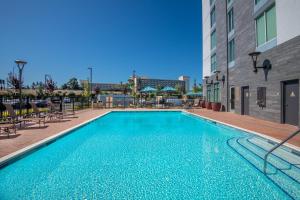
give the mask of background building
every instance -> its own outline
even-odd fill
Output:
[[[210,101],[217,101],[222,103],[224,110],[277,122],[299,125],[300,114],[299,109],[300,49],[300,26],[298,21],[300,18],[300,0],[249,0],[245,1],[235,0],[204,0],[202,8],[203,10],[203,81],[205,98]],[[264,61],[267,59],[271,62],[272,69],[267,73],[262,69],[258,69],[257,73],[254,73],[253,63],[251,58],[248,54],[252,52],[261,52],[257,61],[257,66],[262,66]],[[220,79],[224,76],[223,82]]]
[[[181,76],[180,75],[179,80],[158,79],[153,79],[153,78],[134,76],[134,84],[135,92],[138,92],[148,86],[157,89],[161,89],[167,86],[172,87],[176,89],[179,88],[180,91],[184,93],[188,91],[187,88],[189,88],[189,77],[185,76]]]

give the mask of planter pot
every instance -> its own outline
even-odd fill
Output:
[[[212,110],[212,106],[211,102],[206,102],[205,107],[210,110],[211,108]]]
[[[206,108],[206,103],[204,99],[202,102],[201,100],[201,104],[200,104],[202,108]]]
[[[219,102],[213,102],[212,105],[212,110],[215,111],[220,111],[221,107],[221,103]]]

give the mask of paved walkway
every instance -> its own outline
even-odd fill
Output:
[[[262,120],[252,117],[244,115],[240,115],[228,112],[215,112],[211,110],[203,109],[193,109],[188,111],[208,118],[209,118],[229,124],[260,133],[270,136],[277,139],[282,140],[288,136],[291,133],[296,130],[297,130],[297,127],[292,125],[275,123],[273,122]],[[300,147],[300,136],[299,134],[289,141],[289,143],[294,145]]]
[[[93,110],[89,109],[83,111],[77,112],[75,118],[67,118],[60,122],[52,122],[46,123],[46,128],[40,128],[35,125],[24,128],[18,130],[16,135],[11,135],[9,139],[7,136],[0,135],[0,158],[46,138],[65,130],[75,126],[83,122],[100,115],[110,110]],[[189,111],[199,115],[227,123],[267,135],[281,140],[293,131],[297,129],[297,127],[289,125],[275,123],[267,121],[256,119],[252,117],[247,116],[243,116],[231,113],[221,112],[214,112],[210,110],[204,109],[194,109]],[[300,147],[300,136],[296,136],[296,138],[292,139],[290,143]]]
[[[11,134],[9,138],[5,135],[0,135],[0,157],[7,155],[25,147],[35,143],[41,140],[56,134],[64,130],[68,129],[95,117],[108,111],[109,110],[95,110],[87,109],[89,110],[80,111],[76,113],[75,117],[64,118],[60,123],[59,121],[46,123],[46,128],[40,128],[36,125],[29,126],[25,128],[18,130],[16,135]]]

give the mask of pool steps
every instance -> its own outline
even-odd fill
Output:
[[[281,147],[273,152],[268,159],[267,173],[265,175],[263,171],[264,156],[270,148],[271,149],[275,144],[270,143],[262,138],[256,137],[237,137],[229,139],[227,143],[232,149],[246,160],[250,164],[262,173],[290,197],[293,199],[300,199],[300,156],[297,155]]]

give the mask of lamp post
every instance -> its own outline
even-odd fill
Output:
[[[19,114],[21,117],[22,113],[22,74],[24,67],[27,63],[26,61],[19,60],[15,60],[15,64],[16,63],[19,70],[19,101],[20,109]]]

